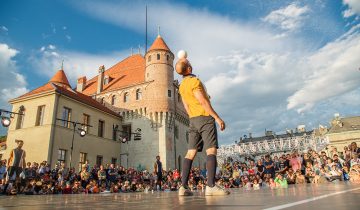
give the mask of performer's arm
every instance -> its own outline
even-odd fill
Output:
[[[198,89],[193,92],[195,97],[200,103],[207,113],[209,113],[216,121],[220,127],[220,129],[221,131],[225,129],[225,122],[220,118],[211,105],[211,104],[207,96],[204,92],[203,90]]]

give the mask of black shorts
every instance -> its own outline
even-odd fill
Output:
[[[209,116],[200,116],[196,117],[190,118],[190,123],[189,138],[188,149],[195,149],[200,152],[205,148],[205,150],[209,149],[210,148],[218,148],[217,130],[216,127],[215,120],[213,117]]]
[[[8,170],[8,176],[10,180],[15,172],[16,173],[16,177],[20,177],[19,176],[23,170],[22,167],[10,166]]]

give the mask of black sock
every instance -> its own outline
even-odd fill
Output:
[[[188,182],[190,171],[192,164],[193,160],[185,158],[183,163],[182,178],[182,184],[185,188],[186,187],[188,186]]]
[[[207,185],[210,187],[214,187],[215,185],[215,180],[216,166],[217,164],[216,159],[216,155],[208,155],[207,158],[206,166],[207,170]]]

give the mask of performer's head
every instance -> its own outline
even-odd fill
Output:
[[[177,73],[181,75],[187,75],[192,73],[192,67],[189,61],[185,58],[181,58],[181,60],[180,58],[176,64],[175,68]]]
[[[160,160],[160,156],[158,156],[160,155],[156,156],[156,160]]]
[[[22,140],[15,140],[15,141],[17,144],[18,148],[20,148],[21,149],[24,143]]]

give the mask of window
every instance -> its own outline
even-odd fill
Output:
[[[168,90],[168,97],[172,98],[171,97],[171,90]]]
[[[110,81],[110,79],[108,75],[107,74],[104,78],[104,85],[107,85]]]
[[[131,125],[122,125],[122,137],[128,138],[127,139],[129,142],[131,139]]]
[[[104,98],[100,98],[100,103],[104,105]]]
[[[58,151],[58,162],[61,163],[65,163],[66,159],[66,150],[60,149]]]
[[[114,125],[112,137],[112,138],[115,142],[117,139],[117,131],[118,125]]]
[[[117,162],[117,158],[112,158],[111,160],[111,164],[114,164],[114,166]]]
[[[160,54],[157,54],[157,60],[160,60]]]
[[[100,137],[104,137],[104,128],[105,122],[101,120],[99,120],[98,127],[98,136]]]
[[[44,115],[45,107],[43,104],[42,106],[38,106],[37,112],[37,116],[35,125],[38,126],[44,125],[43,124],[43,119]]]
[[[124,94],[124,103],[130,102],[129,101],[129,94],[130,93],[126,92]]]
[[[188,144],[189,141],[189,132],[187,130],[186,135],[186,140]]]
[[[23,128],[23,124],[25,115],[25,110],[24,106],[21,106],[19,109],[19,114],[17,118],[17,120],[16,129],[20,129]]]
[[[151,55],[149,55],[148,58],[148,62],[151,62]]]
[[[66,107],[63,108],[62,119],[64,120],[63,122],[63,126],[69,128],[70,128],[70,122],[65,122],[67,121],[71,121],[71,109]]]
[[[114,105],[116,104],[116,96],[114,94],[111,99],[111,104]]]
[[[83,122],[84,126],[83,124],[82,129],[86,131],[87,133],[89,129],[89,127],[85,125],[89,125],[90,120],[90,116],[86,114],[83,114]]]
[[[79,165],[79,171],[81,171],[83,163],[84,164],[85,164],[87,157],[87,153],[84,153],[80,152]]]
[[[97,155],[96,160],[96,165],[98,166],[102,165],[103,160],[103,156],[99,155]]]
[[[169,55],[165,56],[167,57],[167,61],[169,61]]]
[[[136,100],[141,100],[142,98],[142,94],[141,89],[137,89],[136,92]]]

